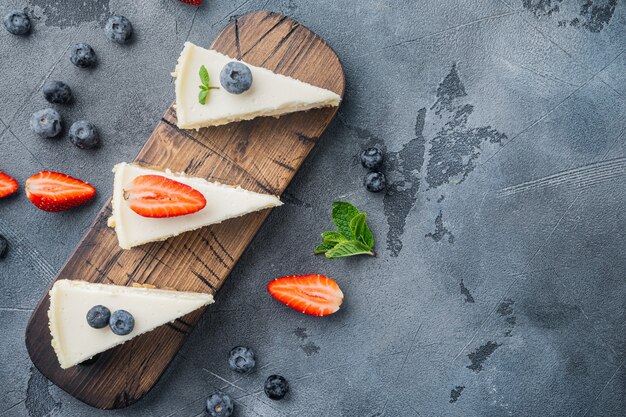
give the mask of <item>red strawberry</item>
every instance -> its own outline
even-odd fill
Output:
[[[42,210],[50,212],[58,212],[67,210],[83,204],[92,199],[96,192],[94,187],[82,181],[63,173],[43,171],[28,178],[25,185],[27,197],[34,205]]]
[[[183,3],[192,5],[196,6],[200,6],[202,4],[202,0],[178,0]]]
[[[290,276],[275,279],[269,283],[267,287],[268,291],[274,298],[288,306],[305,314],[317,316],[324,316],[337,312],[343,300],[343,294],[337,283],[332,279],[322,275],[316,274],[308,274],[310,275]]]
[[[202,209],[206,206],[206,200],[200,192],[187,185],[159,175],[143,175],[135,178],[129,186],[124,191],[124,198],[128,203],[130,208],[136,213],[144,217],[157,218],[174,217],[194,213]]]
[[[12,194],[18,189],[18,184],[16,180],[8,175],[0,171],[0,198],[2,198]]]

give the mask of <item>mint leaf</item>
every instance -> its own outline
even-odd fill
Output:
[[[317,254],[325,253],[333,248],[336,244],[335,242],[324,242],[320,244],[315,248],[314,253]]]
[[[198,99],[199,103],[202,104],[206,104],[206,103],[208,96],[208,91],[206,90],[202,90],[199,92]]]
[[[332,208],[332,214],[333,220],[338,230],[349,240],[353,240],[354,236],[352,232],[350,227],[350,223],[355,216],[359,214],[359,210],[355,206],[350,203],[346,202],[334,202]]]
[[[368,226],[366,222],[366,213],[360,212],[351,220],[350,224],[350,228],[353,235],[355,239],[363,243],[370,249],[374,246],[374,238],[371,231]]]
[[[333,221],[339,230],[322,232],[322,243],[317,246],[314,251],[316,254],[325,253],[326,257],[330,259],[364,254],[375,256],[373,249],[374,245],[374,237],[366,221],[367,216],[366,213],[361,212],[351,203],[338,201],[333,203],[332,208],[332,213]]]
[[[334,231],[327,231],[322,233],[322,240],[326,243],[336,243],[349,240],[342,234],[342,233]]]
[[[210,78],[207,70],[205,66],[203,64],[200,68],[199,73],[200,78],[203,85],[204,85],[208,88],[210,84]]]
[[[354,239],[349,241],[341,242],[336,244],[333,248],[325,252],[325,256],[330,259],[345,257],[364,254],[374,256],[374,253],[363,243]]]
[[[208,94],[209,90],[213,89],[217,89],[220,87],[214,87],[210,86],[210,78],[206,66],[202,65],[199,71],[199,75],[202,83],[199,87],[200,91],[198,96],[199,104],[206,104],[208,98]]]

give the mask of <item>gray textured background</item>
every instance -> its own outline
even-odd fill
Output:
[[[626,416],[626,279],[626,235],[624,231],[626,110],[626,6],[616,0],[449,0],[399,1],[211,0],[198,9],[170,0],[131,2],[116,0],[80,1],[0,0],[2,12],[27,6],[36,18],[32,35],[23,39],[0,30],[0,167],[21,181],[42,169],[59,170],[92,182],[100,192],[94,204],[61,215],[37,211],[21,194],[0,202],[0,232],[10,239],[11,251],[0,267],[0,416],[127,416],[192,417],[201,412],[204,398],[219,387],[236,399],[237,416]],[[142,401],[124,411],[94,411],[47,382],[31,364],[24,346],[24,329],[31,311],[112,190],[111,166],[134,157],[173,98],[171,71],[185,39],[206,46],[233,15],[264,8],[291,15],[327,39],[343,61],[347,78],[346,98],[338,115],[283,197],[288,204],[274,211],[161,381]],[[90,153],[73,147],[66,138],[42,141],[28,130],[29,115],[46,105],[40,89],[44,79],[66,80],[74,90],[77,104],[60,110],[67,123],[82,117],[97,123],[105,145]],[[330,226],[329,207],[337,199],[350,200],[367,213],[377,240],[378,257],[329,261],[312,255],[319,233]],[[321,272],[336,278],[347,296],[339,314],[322,319],[305,316],[279,305],[265,293],[265,282],[278,275]],[[370,143],[385,146],[391,187],[385,196],[367,193],[360,184],[364,173],[355,155]],[[128,16],[135,28],[135,42],[127,47],[108,42],[101,29],[103,20],[113,11]],[[259,370],[243,378],[228,370],[225,355],[237,343],[257,349]],[[66,49],[76,41],[90,42],[99,56],[99,67],[83,71],[70,65]],[[293,392],[286,401],[272,402],[261,393],[263,379],[271,373],[280,373],[290,380]]]

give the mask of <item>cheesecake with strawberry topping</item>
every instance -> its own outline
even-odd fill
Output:
[[[172,74],[176,79],[175,83],[177,126],[184,129],[198,129],[202,127],[215,126],[265,116],[279,117],[284,114],[325,107],[337,107],[342,98],[334,92],[287,76],[275,73],[268,69],[251,65],[218,52],[197,46],[187,41],[180,56],[175,70]],[[245,77],[247,82],[243,89],[233,85],[241,82]]]
[[[253,192],[241,188],[208,181],[202,178],[190,177],[182,173],[176,174],[168,170],[163,171],[134,164],[120,163],[113,168],[115,174],[111,216],[108,223],[116,231],[120,248],[125,249],[151,242],[165,240],[176,235],[261,210],[283,205],[277,196]]]

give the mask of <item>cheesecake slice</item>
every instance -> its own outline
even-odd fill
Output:
[[[209,294],[147,288],[141,288],[91,283],[78,280],[58,280],[49,292],[50,304],[48,312],[50,330],[52,338],[52,345],[59,361],[61,368],[65,369],[81,363],[99,353],[121,344],[139,335],[161,326],[213,302],[213,297]],[[111,311],[124,310],[133,315],[134,325],[132,332],[123,336],[115,334],[108,326],[101,328],[94,328],[89,325],[86,318],[87,312],[96,305],[103,305]]]
[[[173,174],[170,170],[163,171],[147,168],[132,164],[120,163],[113,168],[115,175],[112,202],[112,215],[109,219],[108,225],[115,228],[119,245],[123,250],[150,242],[165,240],[170,237],[229,219],[264,209],[282,205],[280,199],[276,196],[249,191],[241,188],[208,181],[202,178],[190,177],[180,174]],[[143,217],[131,209],[124,197],[124,190],[136,177],[144,175],[159,175],[187,185],[200,192],[206,200],[204,208],[194,213],[176,217],[158,218]]]
[[[340,96],[334,92],[276,73],[264,68],[253,66],[242,61],[252,72],[252,83],[250,89],[241,94],[231,94],[220,85],[220,73],[226,64],[236,60],[213,50],[208,50],[186,42],[173,75],[176,79],[175,84],[177,124],[180,129],[198,129],[202,127],[221,125],[236,121],[248,120],[263,116],[278,116],[289,113],[324,107],[338,106],[341,100]],[[199,72],[202,65],[208,70],[211,86],[219,88],[210,90],[205,104],[201,104],[198,97],[201,83]]]

